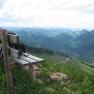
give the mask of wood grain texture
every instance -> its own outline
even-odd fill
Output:
[[[2,49],[4,62],[5,74],[7,84],[7,88],[8,87],[11,94],[15,94],[15,91],[13,85],[12,73],[9,67],[8,66],[8,65],[10,62],[8,51],[8,45],[9,47],[8,42],[8,40],[6,36],[7,32],[8,31],[3,31],[1,34],[2,45]]]
[[[12,58],[11,59],[19,64],[23,65],[27,65],[31,62],[28,62],[22,59]]]
[[[15,34],[8,34],[8,39],[9,43],[18,44],[19,42],[19,36]]]
[[[44,61],[45,59],[40,58],[30,54],[24,53],[23,52],[23,56],[25,56],[29,58],[37,61],[40,62]]]
[[[20,51],[13,48],[9,47],[9,53],[11,57],[16,58],[20,58]]]
[[[24,56],[20,56],[20,58],[30,63],[37,63],[39,62],[35,60]]]

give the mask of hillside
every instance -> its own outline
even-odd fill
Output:
[[[46,61],[41,63],[36,66],[37,67],[36,72],[36,82],[32,82],[30,75],[28,70],[24,70],[23,68],[19,66],[12,70],[13,74],[13,78],[15,83],[14,83],[17,93],[18,94],[32,94],[30,93],[37,94],[94,94],[94,78],[94,68],[86,64],[82,63],[75,59],[73,59],[66,55],[62,53],[53,52],[45,49],[40,49],[34,50],[34,48],[28,50],[30,54],[30,51],[32,51],[32,53],[40,57],[46,58],[45,59]],[[3,63],[1,59],[0,61],[0,94],[6,94],[7,90],[6,88],[4,74]],[[67,75],[67,77],[66,79],[62,78],[61,80],[54,80],[49,77],[54,73],[58,73],[56,72],[62,73],[66,75]]]
[[[83,34],[75,39],[73,40],[77,42],[76,43],[75,45],[77,45],[74,49],[73,51],[77,54],[79,55],[77,56],[81,59],[93,62],[94,60],[94,46],[93,41],[94,43],[94,36],[93,38],[94,34],[94,30],[90,31],[92,32],[87,32],[84,34]]]
[[[45,48],[49,49],[54,51],[63,52],[69,55],[90,63],[93,63],[94,59],[94,46],[93,44],[94,40],[93,35],[94,37],[94,30],[84,30],[86,29],[82,30],[69,29],[59,28],[8,28],[7,26],[7,29],[17,33],[20,37],[20,42],[21,42],[27,45],[32,47]]]

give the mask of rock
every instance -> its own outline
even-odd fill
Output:
[[[54,80],[60,81],[64,79],[64,80],[67,79],[67,75],[59,72],[55,72],[57,73],[53,73],[50,77],[53,81]]]

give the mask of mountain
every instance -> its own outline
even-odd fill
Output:
[[[82,59],[89,61],[94,61],[94,43],[93,45],[94,39],[94,30],[90,31],[92,32],[87,32],[79,36],[75,39],[74,38],[74,43],[75,41],[77,46],[74,48],[74,51],[77,55],[78,53],[78,56]]]
[[[64,36],[62,35],[55,37],[53,38],[57,40],[59,39],[59,40],[60,41],[64,41],[62,42],[61,51],[64,51],[66,54],[77,57],[78,58],[85,61],[92,62],[94,61],[94,43],[93,45],[94,39],[94,30],[90,31],[85,31],[87,30],[83,31],[83,30],[80,32],[84,32],[75,37],[71,37],[67,36],[67,38],[61,36]],[[58,38],[62,38],[60,39]],[[59,43],[58,45],[60,45]]]
[[[20,27],[16,28],[18,27],[1,27],[11,31],[20,32],[18,31],[22,32],[20,31],[26,32],[24,31],[29,32],[38,33],[43,34],[49,37],[52,37],[57,36],[64,33],[64,34],[68,34],[72,36],[76,36],[82,33],[83,32],[79,32],[81,31],[76,29],[72,29],[58,28],[54,28],[56,27],[52,28],[51,27],[45,28],[36,27],[34,28],[35,27],[30,28],[26,28]],[[84,31],[85,31],[85,30],[84,29]],[[75,33],[75,31],[76,31],[76,32]]]
[[[20,42],[21,42],[28,45],[32,47],[45,48],[55,51],[63,52],[69,55],[80,59],[88,62],[93,62],[94,60],[94,43],[93,45],[94,39],[94,30],[85,30],[87,29],[80,30],[59,28],[7,28],[7,29],[17,33],[20,37]]]

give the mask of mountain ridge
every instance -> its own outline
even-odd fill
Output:
[[[94,34],[94,30],[86,30],[86,29],[73,31],[73,30],[68,29],[56,28],[49,28],[51,29],[47,28],[19,28],[21,29],[17,28],[12,28],[12,29],[10,28],[9,30],[17,33],[20,37],[20,42],[24,43],[32,47],[46,48],[51,50],[56,51],[63,52],[69,55],[74,56],[77,58],[90,62],[93,62],[94,61],[93,57],[94,59],[94,49],[93,51],[94,46],[93,44],[94,40],[93,38]]]

